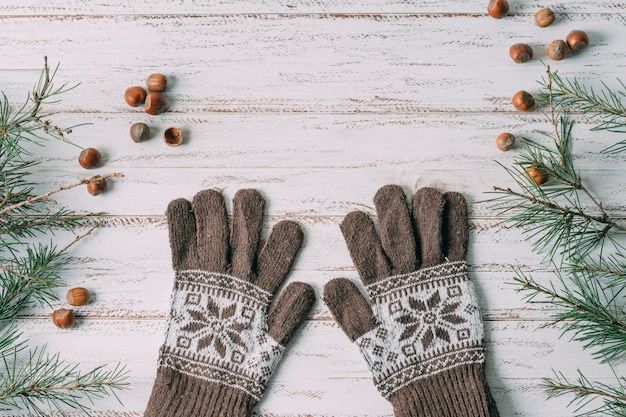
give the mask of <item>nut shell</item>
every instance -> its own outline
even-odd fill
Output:
[[[95,196],[99,195],[107,190],[107,183],[106,179],[99,175],[91,178],[87,185],[87,189],[90,194]]]
[[[161,92],[165,90],[167,86],[167,77],[163,74],[157,73],[149,75],[146,81],[146,84],[149,90],[155,92]]]
[[[75,316],[73,310],[69,309],[61,308],[56,310],[52,314],[52,320],[55,325],[60,328],[69,328],[75,325]]]
[[[526,168],[526,177],[531,181],[537,184],[537,185],[541,185],[547,182],[549,178],[548,173],[543,169],[534,165],[533,165]]]
[[[102,159],[101,153],[95,148],[84,148],[80,153],[78,159],[79,164],[84,168],[87,169],[97,168],[101,165]]]
[[[519,90],[512,98],[512,103],[516,109],[523,111],[529,111],[534,107],[535,101],[532,95],[524,90]]]
[[[587,34],[583,31],[579,30],[575,30],[570,32],[567,36],[566,40],[569,47],[573,52],[578,52],[586,48],[589,44],[589,38]]]
[[[535,13],[534,19],[536,25],[543,28],[547,27],[553,23],[555,19],[555,14],[551,9],[547,8],[542,8]]]
[[[568,46],[566,42],[562,40],[553,40],[549,45],[547,49],[547,53],[550,58],[557,61],[561,60],[567,57],[568,53]]]
[[[516,139],[514,135],[508,132],[504,132],[497,136],[496,141],[496,145],[499,150],[503,151],[507,151],[513,148]]]
[[[516,43],[510,47],[509,52],[510,56],[514,62],[519,63],[523,63],[527,62],[532,59],[533,55],[533,50],[531,46],[527,44],[523,43]]]
[[[490,0],[487,8],[488,14],[497,19],[500,19],[507,15],[509,11],[509,4],[507,0]]]
[[[89,303],[91,297],[90,293],[86,288],[80,287],[76,287],[69,289],[66,295],[66,299],[69,304],[73,306],[81,306],[85,305]]]
[[[177,127],[171,127],[166,129],[163,135],[163,139],[166,144],[173,147],[178,146],[183,142],[183,134],[181,130]]]
[[[137,143],[141,142],[148,139],[150,135],[150,129],[148,125],[144,123],[134,123],[130,128],[130,136],[133,141]]]
[[[147,95],[145,102],[145,112],[152,115],[157,115],[165,111],[166,107],[166,103],[165,98],[161,93],[157,92],[152,92]]]
[[[125,94],[125,100],[131,107],[136,107],[143,103],[147,97],[147,93],[143,87],[139,86],[134,86],[126,89]]]

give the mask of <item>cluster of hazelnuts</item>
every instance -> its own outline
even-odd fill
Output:
[[[163,113],[167,108],[166,98],[163,94],[167,86],[167,78],[165,74],[155,73],[149,75],[146,81],[147,91],[141,86],[133,86],[126,89],[125,94],[125,100],[127,104],[133,107],[137,107],[144,103],[144,111],[151,115],[157,115]],[[130,128],[130,136],[133,141],[137,143],[147,140],[150,136],[150,127],[145,123],[134,123]],[[177,146],[181,144],[183,140],[183,135],[181,130],[177,127],[171,127],[165,130],[163,137],[164,142],[170,146]]]
[[[583,30],[572,30],[564,40],[559,39],[553,41],[548,45],[547,54],[550,59],[557,61],[564,59],[571,53],[576,53],[581,51],[589,45],[589,37]],[[509,54],[512,60],[517,63],[524,63],[530,61],[533,57],[533,50],[531,46],[525,43],[516,43],[509,48]],[[529,111],[534,107],[535,101],[532,95],[526,91],[522,90],[514,94],[511,100],[514,107],[521,111]],[[492,17],[500,19],[507,15],[509,11],[509,5],[507,0],[490,0],[487,10]],[[534,14],[534,23],[541,28],[549,27],[555,20],[555,13],[550,8],[542,8]],[[548,174],[538,166],[528,166],[526,170],[526,178],[540,185],[548,181]],[[508,151],[515,145],[515,136],[507,131],[497,136],[495,145],[502,151]]]
[[[65,308],[58,308],[52,314],[52,321],[57,327],[64,328],[69,328],[74,326],[76,319],[73,309]],[[66,295],[67,303],[72,306],[82,306],[89,303],[91,299],[91,294],[86,288],[80,287],[74,287],[69,290]]]

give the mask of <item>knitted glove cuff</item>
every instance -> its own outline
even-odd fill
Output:
[[[378,322],[375,327],[355,340],[372,372],[377,387],[385,398],[390,398],[394,393],[415,381],[426,379],[463,365],[484,363],[483,329],[474,288],[467,274],[467,268],[464,261],[444,263],[430,268],[422,269],[409,274],[397,275],[369,284],[367,289],[373,304],[373,312]]]
[[[484,370],[484,365],[480,363],[469,363],[460,365],[432,375],[427,379],[417,379],[401,389],[396,391],[389,399],[394,409],[394,417],[499,417],[498,411],[485,379]]]
[[[213,382],[240,390],[258,401],[264,392],[268,380],[285,348],[268,335],[267,311],[271,298],[271,294],[249,282],[229,275],[197,270],[176,271],[175,286],[172,292],[171,309],[168,319],[168,329],[159,359],[159,367],[165,367],[206,382]]]
[[[145,417],[168,417],[191,416],[216,417],[247,417],[251,415],[253,407],[258,401],[247,393],[239,389],[214,382],[208,382],[167,367],[159,367],[153,390],[147,408],[144,414]]]

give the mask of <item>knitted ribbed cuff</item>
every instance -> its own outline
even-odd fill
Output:
[[[485,379],[483,363],[461,365],[412,382],[394,393],[389,399],[393,406],[395,417],[499,417],[498,411]]]
[[[182,416],[223,417],[249,417],[257,401],[240,389],[198,379],[175,371],[166,367],[161,367],[158,371],[149,402],[143,417],[178,417]]]

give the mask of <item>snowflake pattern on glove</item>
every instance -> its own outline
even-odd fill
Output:
[[[465,261],[443,264],[404,275],[394,276],[367,286],[377,323],[376,327],[355,340],[374,376],[374,380],[380,392],[387,398],[399,389],[416,380],[459,365],[484,361],[483,330],[474,288],[467,274]]]
[[[159,365],[172,368],[182,373],[204,380],[241,389],[258,400],[266,387],[267,381],[285,349],[269,336],[266,313],[271,300],[271,294],[247,281],[228,275],[196,270],[177,271],[172,298],[168,327]]]

